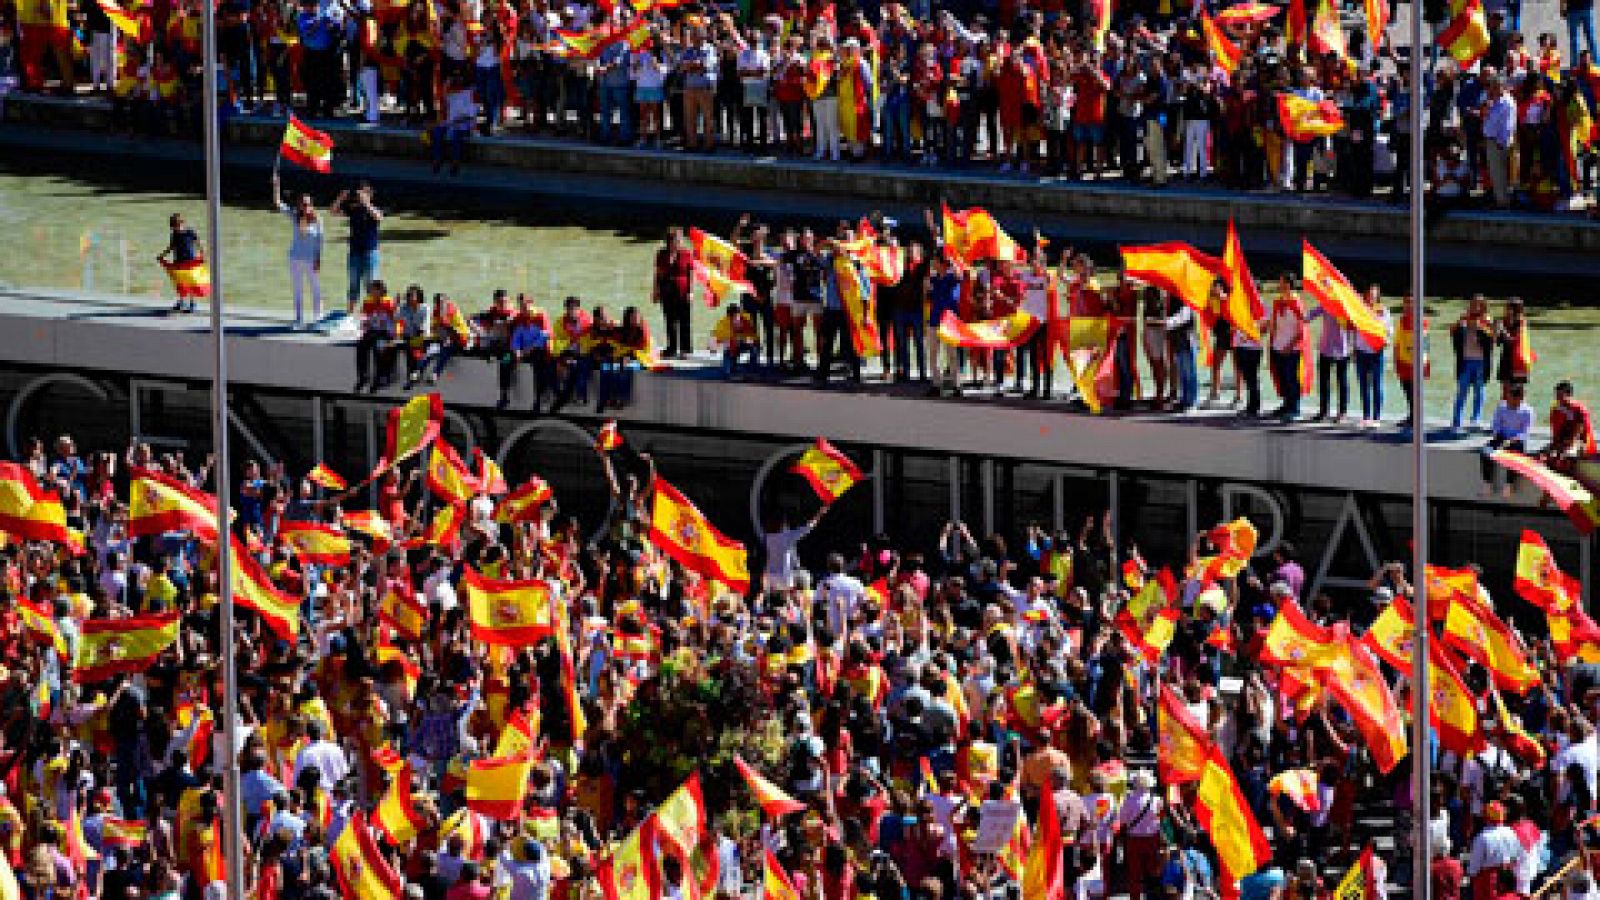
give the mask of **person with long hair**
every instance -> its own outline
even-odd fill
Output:
[[[312,322],[322,318],[322,291],[320,271],[325,226],[309,194],[300,194],[293,207],[284,202],[279,175],[275,171],[272,176],[273,206],[290,220],[292,228],[288,257],[288,268],[295,306],[294,328],[299,329],[307,324],[303,302],[305,289],[309,285],[312,301]]]

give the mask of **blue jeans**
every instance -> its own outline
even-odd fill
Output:
[[[442,377],[444,370],[455,354],[456,348],[453,341],[446,340],[438,343],[430,343],[425,350],[415,369],[414,378],[423,378],[429,373],[430,367],[435,378]]]
[[[1297,417],[1300,413],[1300,404],[1302,389],[1300,373],[1301,369],[1301,356],[1299,351],[1282,352],[1271,350],[1270,363],[1280,396],[1279,414],[1290,417]]]
[[[924,334],[924,320],[920,311],[895,311],[893,321],[893,328],[895,367],[897,374],[903,379],[909,379],[910,371],[911,353],[914,348],[920,380],[927,380],[928,375]]]
[[[633,373],[638,364],[630,361],[606,361],[600,364],[598,376],[598,388],[596,412],[603,412],[613,401],[626,406],[631,400]]]
[[[1569,33],[1570,56],[1575,59],[1579,52],[1579,38],[1580,32],[1584,38],[1591,57],[1600,56],[1596,43],[1594,11],[1591,7],[1586,9],[1569,11],[1566,16],[1566,20]]]
[[[501,66],[474,66],[474,83],[477,97],[485,113],[487,122],[490,128],[498,126],[505,103],[505,90]]]
[[[725,377],[732,377],[742,358],[745,362],[746,367],[753,370],[759,367],[760,361],[760,345],[753,342],[740,342],[735,344],[731,344],[724,350],[723,359],[723,373]]]
[[[1179,393],[1178,400],[1180,409],[1186,410],[1195,408],[1198,402],[1198,378],[1196,354],[1196,348],[1191,342],[1185,341],[1174,347],[1174,357],[1179,385]]]
[[[1331,395],[1334,385],[1329,383],[1336,380],[1338,406],[1337,413],[1341,419],[1346,413],[1348,409],[1349,380],[1349,358],[1335,358],[1319,356],[1318,363],[1319,397],[1319,417],[1327,418],[1329,412]]]
[[[903,93],[886,98],[881,111],[883,135],[883,154],[886,159],[907,160],[910,156],[910,98]]]
[[[379,277],[380,254],[376,248],[368,252],[350,251],[347,258],[348,287],[347,300],[350,305],[354,305],[362,299],[371,283]]]
[[[1383,366],[1384,356],[1382,352],[1371,353],[1358,350],[1355,353],[1355,365],[1363,419],[1374,421],[1381,420],[1383,398]]]
[[[632,138],[630,86],[624,84],[619,86],[603,85],[600,90],[600,123],[599,140],[604,143],[611,142],[614,138],[621,143],[630,143]],[[613,132],[613,121],[614,117],[619,123]]]
[[[1481,419],[1487,366],[1485,359],[1463,359],[1460,365],[1457,376],[1457,384],[1452,413],[1452,428],[1460,428],[1464,403],[1470,390],[1473,397],[1471,422],[1476,425]]]
[[[471,130],[471,126],[445,125],[436,125],[431,129],[432,157],[436,169],[445,161],[447,148],[452,166],[459,166],[464,153],[464,145]]]

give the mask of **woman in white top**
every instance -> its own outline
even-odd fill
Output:
[[[320,280],[320,265],[324,234],[324,226],[310,196],[301,194],[292,208],[283,201],[279,176],[275,171],[272,176],[273,206],[288,218],[293,227],[288,256],[288,265],[295,306],[294,328],[304,327],[303,288],[309,283],[313,303],[312,321],[322,317],[322,296]]]
[[[452,176],[459,174],[459,166],[464,150],[464,143],[471,131],[478,115],[478,106],[474,99],[473,92],[460,74],[454,74],[447,79],[445,88],[446,92],[438,123],[430,131],[433,154],[433,171],[436,175],[443,165],[447,145],[450,152]]]
[[[656,147],[660,147],[662,119],[661,112],[665,96],[665,80],[671,67],[664,59],[656,41],[637,51],[632,56],[629,66],[630,76],[633,82],[639,132],[638,142],[642,147],[648,141]]]

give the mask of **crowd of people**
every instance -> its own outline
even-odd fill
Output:
[[[952,521],[935,546],[908,546],[886,535],[852,547],[829,540],[830,502],[849,482],[820,478],[817,506],[778,511],[744,566],[708,573],[703,561],[670,556],[669,545],[701,537],[658,521],[664,474],[611,425],[596,446],[614,502],[604,521],[579,522],[483,466],[458,495],[422,455],[386,464],[370,511],[323,465],[301,477],[246,461],[234,481],[232,545],[288,602],[270,618],[255,587],[232,646],[220,644],[214,520],[204,521],[215,469],[143,446],[84,455],[70,438],[34,442],[0,476],[34,505],[7,499],[0,618],[5,720],[0,729],[0,892],[13,872],[24,898],[593,898],[597,897],[1012,898],[1170,897],[1326,898],[1345,867],[1359,864],[1356,895],[1372,900],[1410,877],[1404,842],[1374,857],[1373,839],[1402,834],[1414,806],[1406,766],[1384,761],[1343,702],[1305,698],[1282,663],[1282,622],[1354,637],[1413,592],[1405,564],[1385,564],[1366,591],[1311,595],[1297,549],[1286,540],[1256,554],[1254,530],[1242,520],[1194,536],[1189,559],[1144,560],[1134,540],[1115,545],[1100,513],[1070,531],[980,536]],[[1562,582],[1517,560],[1517,592],[1476,585],[1475,615],[1506,626],[1531,675],[1513,692],[1470,654],[1453,658],[1483,719],[1475,753],[1439,752],[1428,812],[1435,897],[1527,897],[1554,873],[1559,897],[1589,898],[1600,750],[1595,632],[1549,634],[1530,603],[1571,613],[1523,585]],[[1223,762],[1247,814],[1271,841],[1251,871],[1228,871],[1196,809],[1216,797],[1155,773],[1180,764],[1168,744],[1178,719]],[[539,637],[508,643],[494,628],[519,619],[476,595],[535,587],[549,607]],[[237,804],[244,821],[244,893],[227,889],[220,852],[223,811]],[[985,816],[1018,817],[1009,841],[976,850]],[[521,770],[491,795],[477,778],[504,765],[510,745]],[[49,507],[60,515],[66,541],[25,537]],[[237,663],[240,705],[223,705],[219,660]],[[224,797],[221,760],[236,757],[240,797]],[[448,494],[458,517],[436,528]],[[219,740],[234,716],[236,745]]]
[[[1284,7],[1136,2],[852,3],[752,0],[731,7],[695,2],[587,3],[360,0],[231,0],[219,6],[218,33],[228,109],[265,114],[400,121],[429,129],[440,158],[475,133],[563,133],[599,143],[957,168],[1165,185],[1175,177],[1237,188],[1405,197],[1411,103],[1426,103],[1424,134],[1429,198],[1443,209],[1470,204],[1547,210],[1591,207],[1597,88],[1592,0],[1563,3],[1569,39],[1564,57],[1555,33],[1524,34],[1517,0],[1421,4],[1432,35],[1428,82],[1419,98],[1387,37],[1388,4],[1366,3],[1365,25],[1345,35],[1335,0],[1298,0]],[[0,6],[0,85],[71,90],[80,81],[111,96],[120,129],[192,132],[198,120],[200,12],[194,0],[103,5],[97,0],[41,0]],[[1286,96],[1317,112],[1315,129],[1283,111]]]

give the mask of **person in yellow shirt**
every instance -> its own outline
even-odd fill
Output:
[[[726,316],[717,322],[713,331],[713,343],[721,347],[723,354],[723,374],[732,380],[742,358],[747,360],[747,365],[753,369],[759,365],[760,353],[760,343],[754,319],[738,305],[728,304]]]

